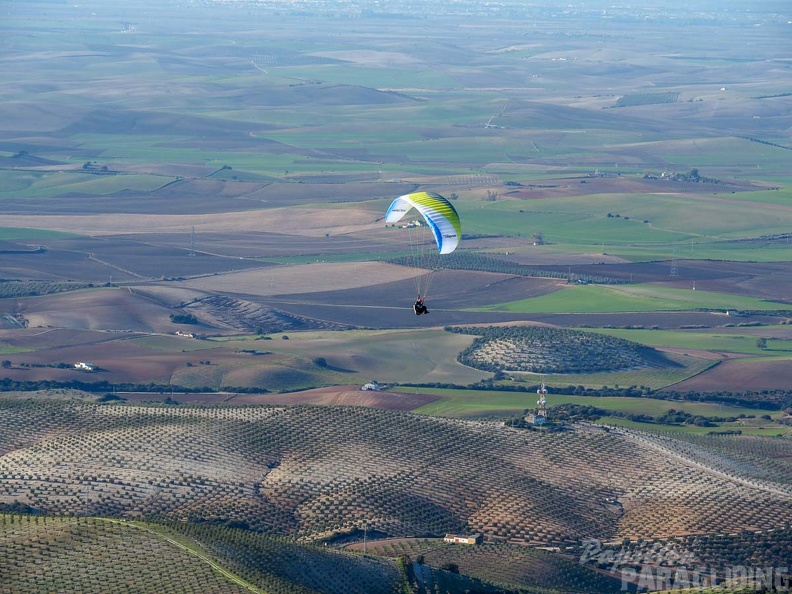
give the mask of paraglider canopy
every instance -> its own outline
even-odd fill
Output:
[[[414,208],[422,215],[433,234],[436,242],[439,254],[448,254],[454,251],[459,243],[462,234],[461,223],[457,212],[448,200],[436,193],[424,192],[417,192],[400,196],[393,201],[388,210],[385,219],[386,224],[396,223]]]
[[[429,312],[424,303],[434,274],[438,269],[443,256],[451,253],[458,247],[462,234],[461,222],[457,212],[448,200],[438,194],[427,192],[416,192],[400,196],[391,203],[385,218],[386,224],[393,224],[401,220],[414,209],[423,217],[425,224],[413,220],[403,226],[407,231],[409,254],[408,261],[415,271],[415,282],[418,298],[413,308],[417,316]],[[429,228],[433,237],[434,243],[429,236]],[[433,244],[437,246],[436,253]]]

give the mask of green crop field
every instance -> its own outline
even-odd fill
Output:
[[[141,192],[153,191],[175,179],[166,177],[147,175],[135,175],[93,174],[76,171],[68,173],[57,173],[37,174],[28,187],[16,189],[12,192],[5,192],[14,198],[20,198],[33,199],[38,197],[75,192],[89,194],[104,195],[125,190],[137,190]]]
[[[32,237],[39,239],[76,237],[75,234],[42,229],[21,228],[11,227],[0,227],[0,239],[5,240],[26,240]]]
[[[502,418],[522,413],[524,410],[536,408],[537,395],[535,391],[520,392],[491,390],[462,390],[420,387],[411,389],[418,393],[440,395],[440,399],[416,409],[416,413],[434,416],[445,416],[455,418]],[[580,396],[554,393],[547,395],[548,407],[564,404],[575,404],[583,406],[592,406],[609,410],[632,413],[640,413],[657,416],[671,409],[684,411],[694,415],[713,416],[737,416],[741,414],[750,414],[758,416],[765,414],[778,416],[778,411],[739,407],[713,403],[671,401],[648,398]]]
[[[634,284],[632,285],[590,285],[582,286],[574,285],[566,286],[551,295],[540,296],[529,299],[494,305],[475,309],[481,311],[503,311],[529,313],[565,312],[570,313],[599,312],[628,312],[679,311],[703,309],[712,310],[759,310],[769,311],[786,309],[788,304],[770,302],[755,298],[703,291],[697,291],[653,285]]]
[[[0,354],[4,355],[6,354],[26,352],[30,350],[30,349],[15,346],[6,344],[0,341]]]
[[[742,423],[719,423],[717,427],[699,427],[691,425],[676,426],[672,425],[656,425],[638,422],[618,417],[606,417],[601,418],[598,423],[643,431],[654,431],[697,436],[705,436],[717,431],[740,431],[742,435],[765,437],[781,437],[788,438],[792,436],[792,432],[789,428],[768,422],[764,426],[758,427],[747,426]],[[741,414],[754,414],[753,409],[744,409]]]
[[[756,345],[757,337],[763,334],[772,336],[772,327],[763,327],[758,330],[754,328],[752,334],[739,334],[735,332],[721,332],[709,330],[673,330],[615,329],[585,329],[593,332],[602,333],[657,347],[678,347],[702,350],[738,353],[752,355],[762,355],[769,358],[788,357],[792,355],[792,339],[766,338],[767,344],[766,348],[761,348]]]
[[[783,243],[758,241],[747,244],[739,242],[703,241],[699,239],[689,239],[674,243],[635,245],[620,245],[596,244],[573,246],[557,246],[560,250],[572,253],[580,251],[588,251],[592,253],[605,253],[635,262],[651,262],[661,260],[670,260],[674,258],[744,262],[788,262],[790,257],[790,247]],[[684,271],[684,265],[679,269]]]
[[[470,221],[465,230],[474,233],[499,233],[510,236],[527,235],[541,230],[547,242],[576,245],[603,245],[609,253],[636,246],[690,242],[710,244],[716,239],[728,239],[786,233],[792,223],[792,213],[764,208],[789,203],[784,193],[766,191],[758,192],[734,195],[719,199],[659,194],[607,194],[533,200],[527,203],[520,201],[473,202],[461,204],[460,210]]]

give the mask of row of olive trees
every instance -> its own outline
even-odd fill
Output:
[[[386,559],[341,552],[331,548],[296,542],[291,539],[268,537],[255,532],[211,523],[167,522],[168,528],[200,543],[227,567],[245,579],[272,594],[290,594],[294,592],[321,592],[391,594],[403,591],[402,577],[395,563]]]
[[[637,562],[661,563],[667,567],[688,566],[691,571],[695,566],[718,570],[733,566],[782,569],[786,567],[789,575],[788,561],[792,558],[792,528],[788,524],[768,531],[743,530],[730,534],[717,533],[673,536],[662,538],[649,538],[625,539],[619,544],[614,543],[601,545],[601,549],[592,558],[593,562],[601,561],[601,568],[607,568],[620,560]]]
[[[530,266],[516,263],[511,261],[466,250],[458,250],[452,253],[441,256],[436,254],[426,254],[422,264],[428,268],[437,269],[455,269],[509,274],[517,276],[545,278],[568,279],[570,274],[561,271],[537,269]],[[601,284],[625,284],[630,281],[617,278],[598,275],[576,275],[576,278],[586,282]],[[414,266],[414,257],[403,256],[386,260],[391,263],[408,266]]]
[[[249,590],[229,580],[200,558],[167,541],[152,531],[117,522],[94,518],[80,518],[10,515],[0,513],[0,592],[16,593],[33,592],[81,592],[85,594],[107,592],[147,594],[158,594],[162,592],[178,592],[186,594],[203,594],[210,592],[241,594]]]
[[[50,294],[96,287],[93,283],[73,282],[56,282],[34,281],[2,281],[0,284],[0,298],[17,298]]]
[[[530,326],[493,326],[484,328],[474,327],[449,327],[450,332],[473,335],[477,337],[473,343],[459,354],[457,359],[460,363],[482,370],[496,372],[500,370],[517,371],[528,371],[536,373],[580,373],[615,370],[649,365],[643,355],[654,350],[635,342],[602,334],[565,329]],[[654,352],[656,361],[660,355]]]
[[[663,441],[615,432],[569,431],[553,434],[506,430],[498,423],[472,422],[353,407],[281,407],[101,405],[77,401],[19,402],[0,400],[0,451],[7,453],[0,458],[0,501],[11,504],[16,500],[50,514],[98,514],[230,523],[272,535],[311,540],[351,530],[367,518],[370,529],[396,536],[433,535],[462,531],[479,532],[495,540],[563,546],[589,535],[614,535],[618,529],[648,536],[679,530],[675,518],[661,512],[671,492],[676,503],[690,510],[683,528],[702,532],[747,526],[771,527],[792,517],[788,502],[775,493],[746,486],[752,479],[739,469],[732,469],[735,480],[711,463],[718,476],[679,461],[704,457],[674,438]],[[617,492],[635,502],[635,512],[624,518],[602,513],[602,502]]]

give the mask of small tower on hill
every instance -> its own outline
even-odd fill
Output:
[[[539,398],[537,402],[537,410],[533,421],[535,425],[543,425],[547,420],[546,398],[547,390],[544,382],[542,382],[540,387],[537,391]]]

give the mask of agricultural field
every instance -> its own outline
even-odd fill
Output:
[[[0,567],[3,580],[0,592],[7,593],[50,590],[89,592],[154,592],[237,593],[244,592],[271,593],[314,592],[321,588],[326,592],[392,593],[398,591],[404,580],[396,562],[348,555],[264,537],[226,527],[210,526],[186,528],[175,522],[168,526],[149,522],[76,517],[72,518],[6,514],[0,514],[0,539],[4,552]]]
[[[772,311],[785,310],[788,305],[784,302],[773,302],[762,299],[696,290],[692,287],[688,289],[651,285],[639,285],[573,285],[551,295],[513,302],[488,306],[484,309],[528,313],[597,313],[714,310],[724,313],[730,310],[739,311],[743,310]]]
[[[473,419],[482,417],[501,418],[521,413],[528,408],[535,408],[536,390],[529,390],[530,386],[523,390],[459,390],[423,387],[414,389],[416,394],[435,397],[433,401],[418,408],[416,412],[423,414]],[[714,402],[685,402],[637,397],[613,396],[585,396],[553,392],[547,398],[549,406],[568,404],[576,404],[582,406],[594,406],[609,410],[624,412],[639,412],[654,416],[657,416],[671,409],[682,410],[696,415],[729,417],[749,414],[757,416],[766,415],[779,416],[779,411],[771,409],[746,409],[745,407]],[[777,431],[783,430],[776,426]]]
[[[136,390],[146,384],[155,399],[175,390],[240,393],[284,393],[335,385],[359,387],[372,380],[389,385],[446,385],[472,388],[484,381],[517,388],[543,382],[571,395],[579,385],[590,389],[640,387],[643,394],[662,397],[662,391],[695,392],[743,392],[787,389],[789,376],[788,340],[769,326],[751,326],[744,335],[738,329],[708,330],[658,330],[564,329],[551,326],[495,326],[376,330],[320,329],[301,318],[272,315],[258,317],[258,323],[286,322],[290,329],[270,334],[190,335],[197,328],[174,323],[159,312],[159,319],[148,317],[147,310],[162,311],[143,300],[145,307],[127,319],[133,330],[29,328],[0,330],[4,377],[9,382],[54,382],[47,387],[74,387],[99,392]],[[112,309],[86,309],[84,313],[96,322],[112,319]],[[498,338],[511,328],[514,336],[538,336],[532,341]],[[79,371],[73,364],[85,360],[96,366],[92,372]],[[74,320],[79,310],[63,313]],[[566,336],[575,336],[579,343],[570,342]],[[609,333],[619,337],[603,340]]]
[[[43,0],[0,5],[0,378],[0,549],[0,592],[87,591],[112,581],[121,592],[134,574],[139,591],[386,592],[612,592],[621,588],[619,571],[578,564],[581,541],[658,543],[671,538],[715,567],[783,558],[790,508],[790,387],[792,383],[792,151],[788,4],[779,0],[734,7],[708,0],[620,5],[501,2],[253,2],[58,2]],[[436,251],[433,235],[384,224],[393,198],[420,190],[446,196],[462,218],[462,240],[454,254],[417,259],[416,252]],[[538,386],[547,386],[550,415],[575,417],[538,430],[519,421],[536,406]],[[449,532],[480,532],[486,542],[470,549],[428,545]],[[353,554],[364,522],[375,536],[407,539]],[[426,297],[431,315],[414,316],[411,308],[419,291]],[[742,552],[737,558],[723,554],[726,533]],[[751,556],[746,541],[779,554]]]
[[[42,591],[105,592],[109,589],[120,592],[145,592],[164,591],[236,593],[249,592],[244,582],[221,575],[211,565],[190,552],[184,545],[176,546],[146,529],[137,528],[126,522],[89,518],[44,517],[25,515],[0,514],[0,542],[4,551],[0,566],[0,592],[6,593]]]
[[[477,547],[461,546],[445,543],[438,539],[386,539],[367,543],[367,551],[375,554],[389,556],[406,555],[412,560],[418,560],[423,568],[456,566],[461,574],[478,577],[509,591],[525,589],[542,591],[546,590],[573,591],[584,583],[588,589],[600,592],[619,592],[621,583],[612,577],[598,574],[565,556],[556,555],[543,550],[505,543],[493,543]],[[360,551],[363,545],[358,543],[345,548]]]
[[[469,422],[356,407],[283,406],[170,407],[27,400],[3,400],[3,423],[0,502],[50,516],[89,515],[136,519],[155,518],[244,527],[275,537],[287,537],[310,543],[359,530],[365,521],[368,530],[394,537],[421,535],[436,538],[448,532],[478,532],[489,541],[538,546],[572,546],[584,539],[661,538],[692,533],[770,529],[789,521],[790,441],[754,436],[747,449],[735,438],[709,448],[705,437],[687,438],[578,424],[559,434],[506,428],[496,422]],[[670,496],[678,512],[672,516],[662,512]]]

